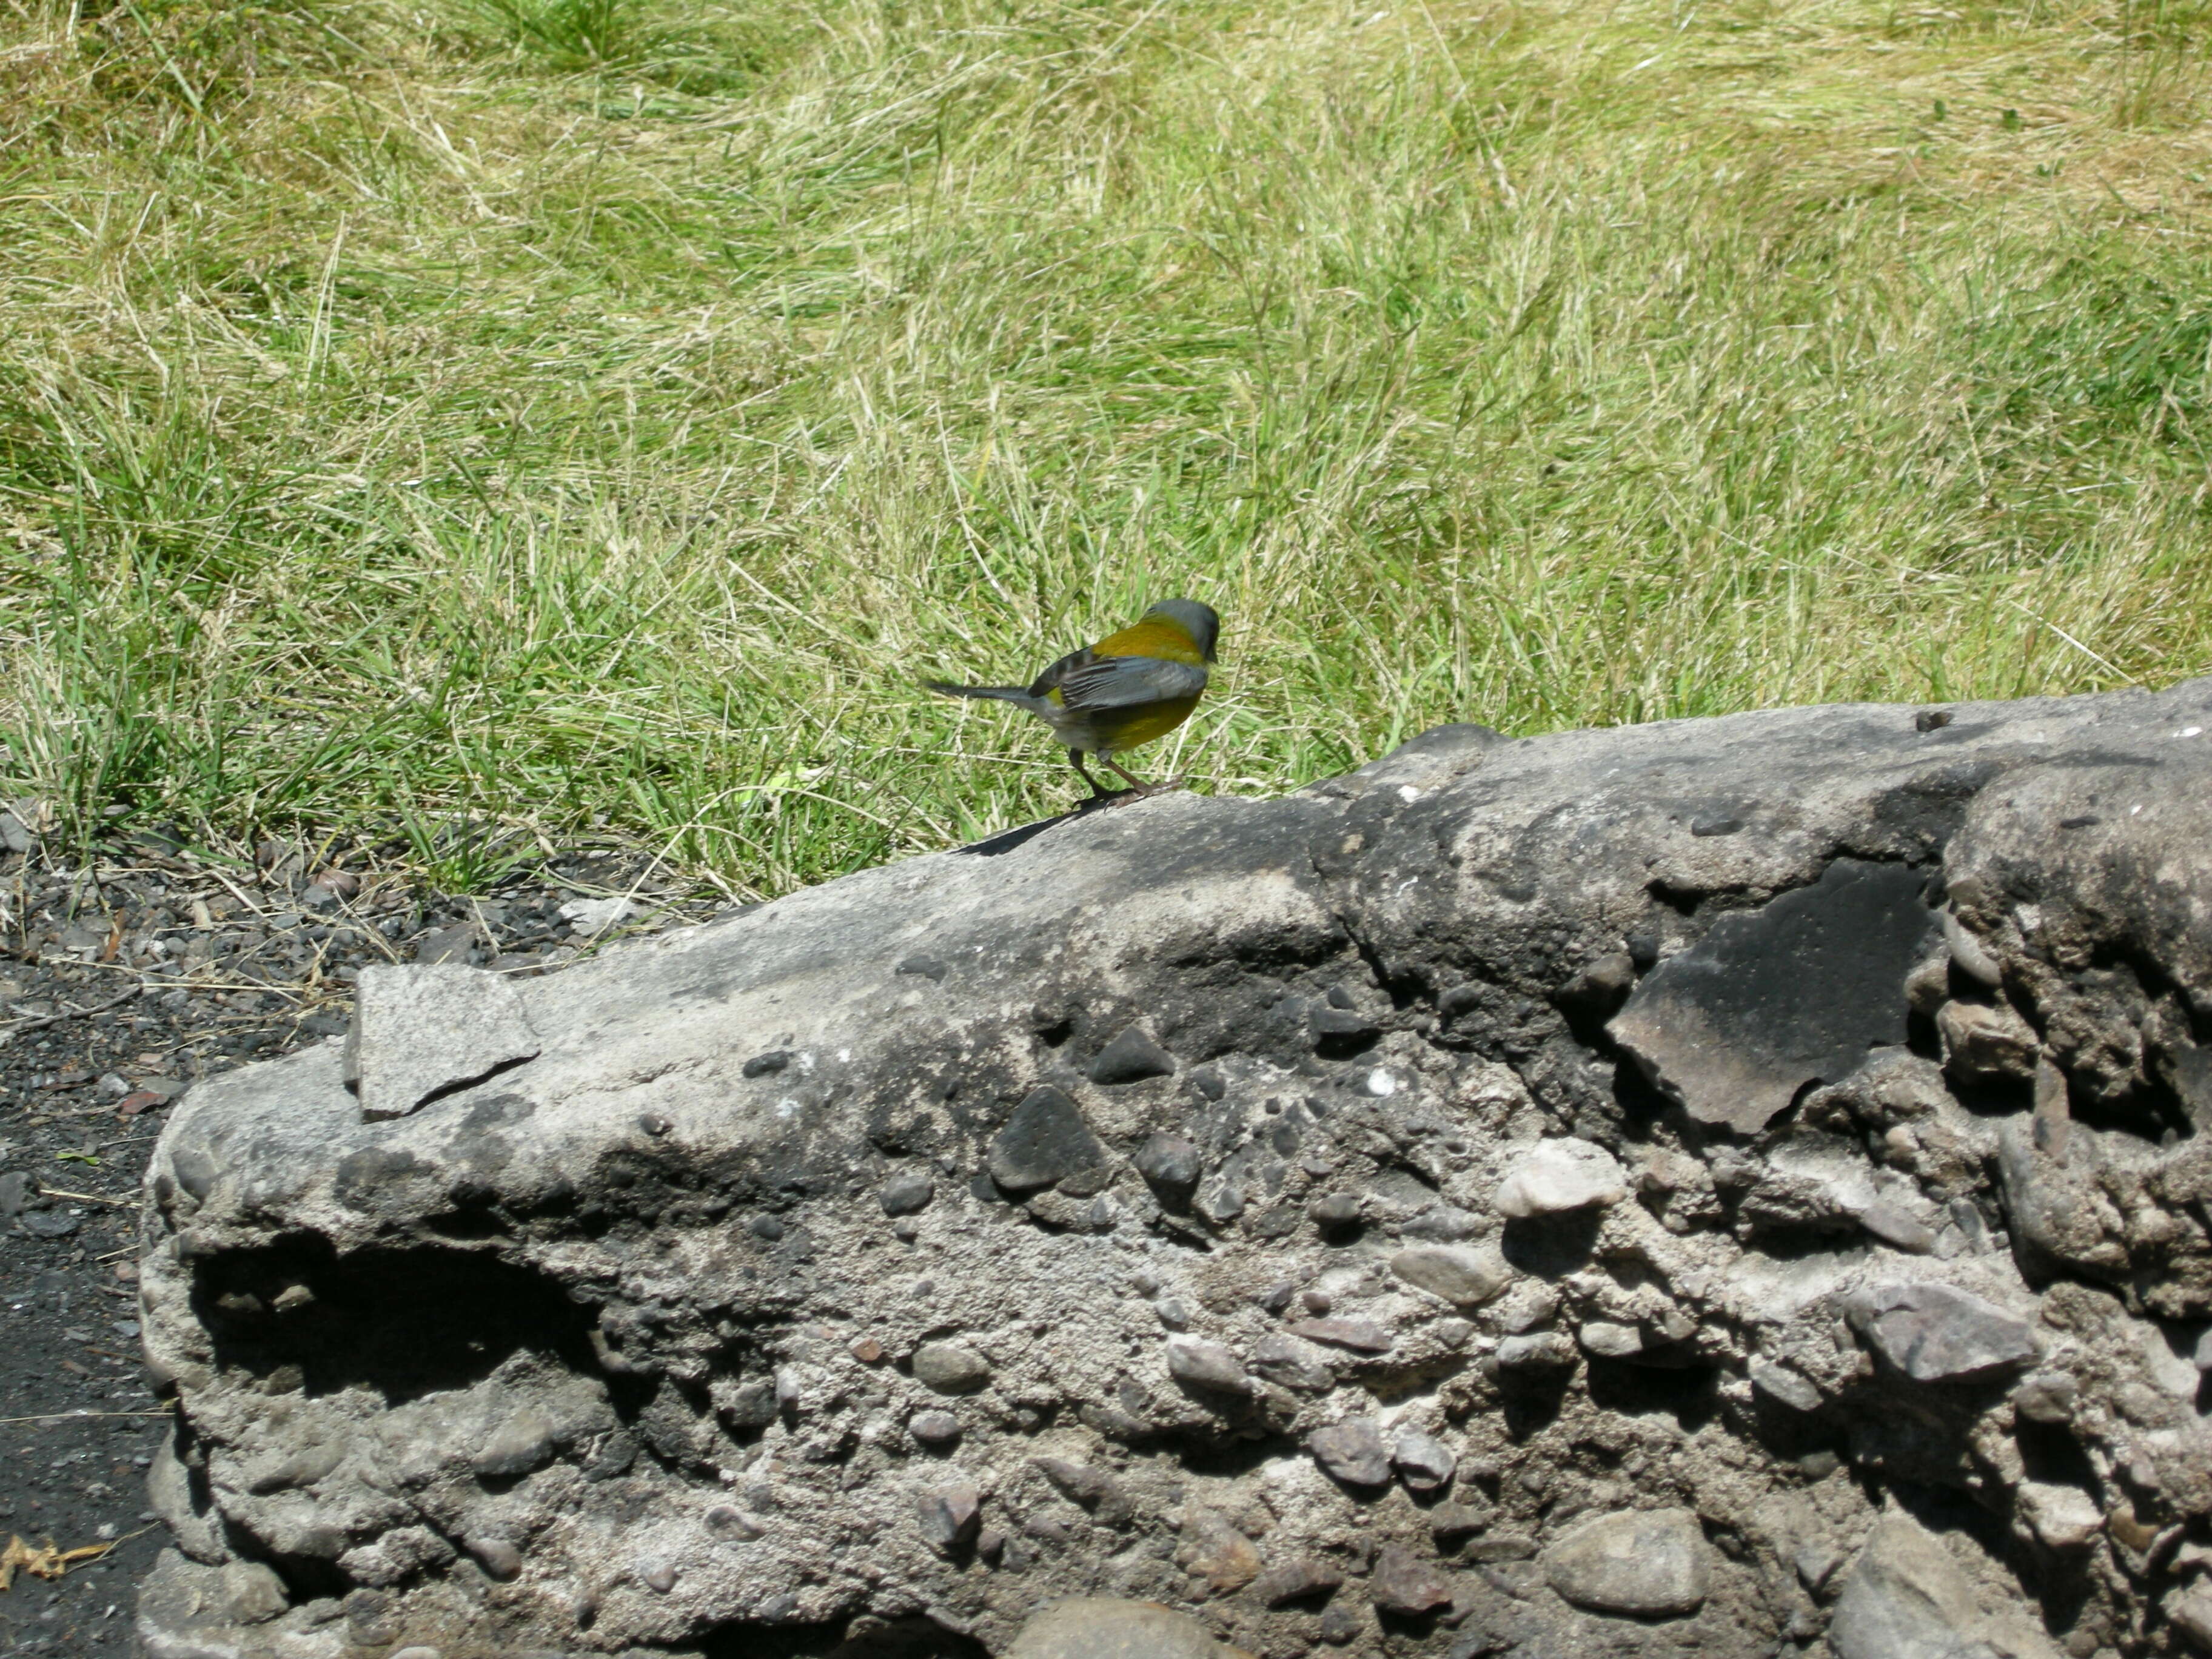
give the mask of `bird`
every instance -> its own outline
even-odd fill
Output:
[[[1109,795],[1084,763],[1085,754],[1093,755],[1133,787],[1123,795],[1147,796],[1181,786],[1181,778],[1157,785],[1146,783],[1121,764],[1116,756],[1165,735],[1181,724],[1195,708],[1208,682],[1208,665],[1215,661],[1220,621],[1213,608],[1192,599],[1171,599],[1150,605],[1138,623],[1059,659],[1025,687],[963,685],[940,680],[925,680],[926,689],[949,696],[1010,702],[1048,724],[1097,799]]]

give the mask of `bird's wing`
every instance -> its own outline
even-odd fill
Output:
[[[1206,686],[1208,674],[1202,665],[1139,656],[1096,657],[1079,664],[1071,656],[1046,672],[1054,676],[1064,708],[1075,712],[1123,708],[1197,696]]]
[[[1029,689],[1031,696],[1043,697],[1060,686],[1070,675],[1096,661],[1095,653],[1086,646],[1062,657],[1041,672]]]

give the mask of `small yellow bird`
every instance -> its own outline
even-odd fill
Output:
[[[1214,661],[1220,620],[1211,606],[1188,599],[1170,599],[1150,606],[1138,623],[1063,657],[1046,668],[1028,688],[960,685],[933,679],[923,684],[932,690],[952,696],[1010,702],[1048,723],[1096,798],[1107,794],[1083,762],[1085,752],[1094,755],[1144,795],[1179,787],[1180,778],[1159,786],[1146,784],[1114,757],[1171,732],[1192,713],[1208,682],[1207,665]]]

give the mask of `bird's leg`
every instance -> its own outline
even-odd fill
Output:
[[[1082,750],[1070,748],[1067,751],[1072,763],[1091,790],[1093,799],[1109,799],[1109,792],[1104,790],[1084,763]]]
[[[1148,796],[1174,791],[1183,787],[1187,780],[1180,776],[1156,784],[1149,784],[1125,769],[1108,753],[1102,752],[1099,757],[1103,763],[1127,781],[1139,796]]]

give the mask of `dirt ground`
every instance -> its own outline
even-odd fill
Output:
[[[295,849],[268,842],[251,871],[200,860],[154,840],[73,865],[0,814],[10,849],[0,854],[0,1304],[7,1310],[0,1384],[0,1654],[119,1656],[130,1653],[136,1583],[165,1541],[146,1504],[143,1478],[168,1415],[139,1358],[136,1271],[138,1187],[169,1103],[195,1079],[343,1033],[355,973],[372,962],[463,960],[519,975],[550,971],[608,939],[712,912],[712,902],[683,902],[643,881],[641,862],[616,850],[546,861],[477,898],[453,898],[373,871],[325,872]]]

